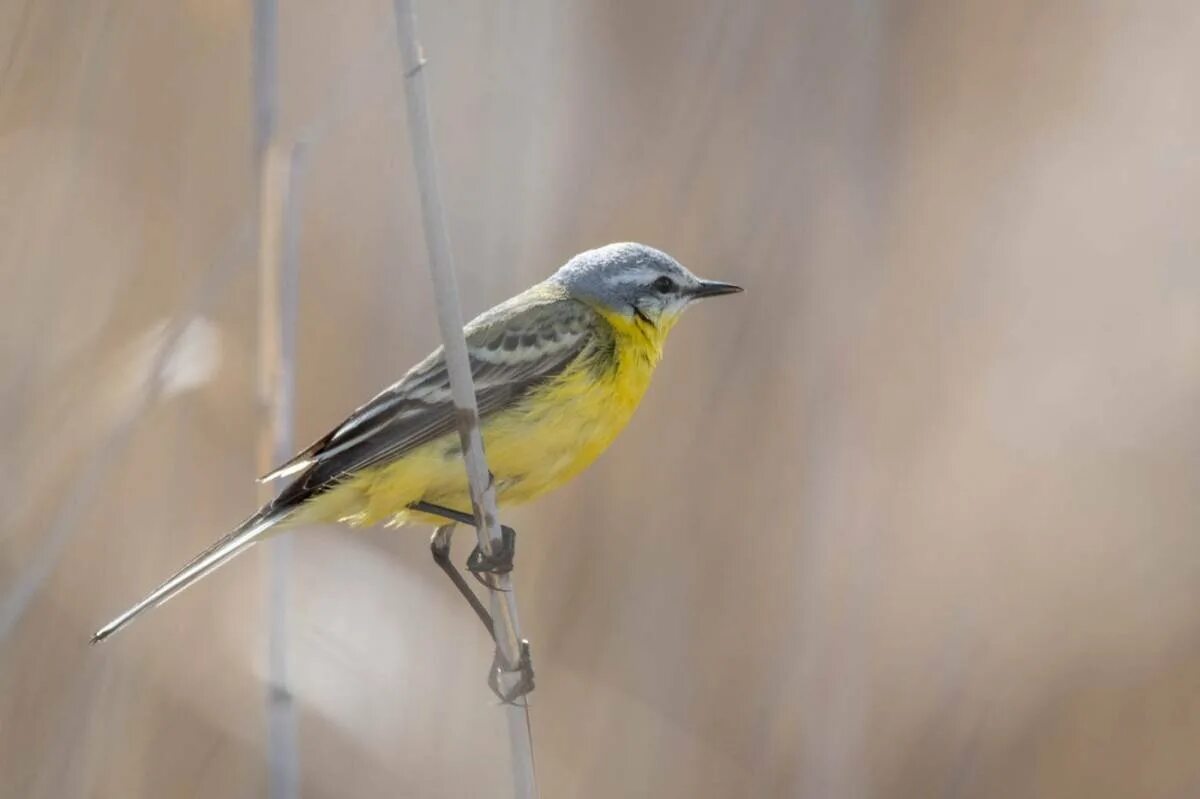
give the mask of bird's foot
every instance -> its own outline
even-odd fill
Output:
[[[483,575],[501,575],[509,573],[513,570],[515,555],[515,531],[511,527],[501,526],[501,541],[499,547],[489,554],[484,553],[480,547],[476,546],[468,558],[465,567],[484,585],[491,589],[495,589],[493,585],[483,579]]]
[[[498,647],[496,651],[487,683],[503,704],[512,705],[518,700],[530,693],[535,688],[529,641],[523,639],[520,643],[519,661],[515,664],[509,664]],[[503,687],[501,677],[507,674],[518,674],[516,681],[507,689]]]

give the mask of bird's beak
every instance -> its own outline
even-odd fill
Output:
[[[691,298],[698,299],[742,292],[743,288],[736,285],[719,281],[705,280],[700,282],[699,286],[691,291]]]

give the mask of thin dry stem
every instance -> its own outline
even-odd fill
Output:
[[[427,93],[424,54],[417,40],[414,13],[410,0],[394,0],[395,20],[406,91],[409,135],[418,182],[429,262],[453,400],[456,405],[480,548],[490,555],[502,540],[494,487],[484,454],[473,382],[471,375],[448,232],[437,174]],[[509,574],[497,576],[489,593],[495,636],[502,659],[515,668],[520,658],[521,640],[516,596]],[[505,707],[509,728],[515,795],[522,798],[537,796],[531,731],[526,703],[522,700]],[[507,689],[516,682],[516,674],[501,674],[501,685]]]

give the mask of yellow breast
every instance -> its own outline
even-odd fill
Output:
[[[489,463],[497,478],[498,496],[502,503],[526,502],[570,480],[593,462],[626,426],[644,395],[661,354],[661,339],[647,336],[621,317],[606,319],[612,329],[614,346],[607,368],[595,369],[583,357],[514,412],[499,414],[484,425],[484,437]]]

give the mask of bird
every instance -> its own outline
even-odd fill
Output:
[[[627,242],[607,245],[577,254],[546,279],[474,318],[464,329],[477,400],[483,444],[500,506],[528,502],[564,484],[588,467],[624,429],[646,393],[668,335],[685,309],[700,299],[742,292],[735,284],[699,278],[666,253],[645,245]],[[103,641],[270,535],[302,524],[335,522],[354,527],[429,523],[443,527],[447,520],[475,524],[445,360],[440,347],[330,431],[259,481],[290,479],[276,497],[93,635],[92,643]],[[476,548],[466,565],[475,575],[508,571],[512,566],[512,530],[506,527],[503,551],[487,557]],[[448,573],[448,542],[435,535],[434,556]],[[456,583],[488,627],[490,619],[460,578]]]

